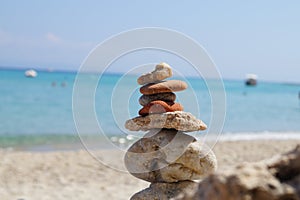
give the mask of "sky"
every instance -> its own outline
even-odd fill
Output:
[[[157,27],[166,28],[178,31],[192,38],[204,47],[218,68],[223,78],[230,79],[244,79],[246,73],[256,73],[261,80],[271,81],[300,82],[300,53],[299,49],[300,43],[300,1],[292,0],[284,1],[274,0],[232,1],[234,0],[220,1],[195,0],[177,3],[169,0],[161,1],[154,0],[150,1],[139,1],[135,0],[121,1],[78,0],[48,1],[28,0],[24,1],[10,0],[5,1],[1,0],[0,13],[0,66],[13,67],[70,70],[78,70],[82,62],[96,45],[115,34],[132,29],[146,27]],[[138,63],[143,64],[142,59]]]

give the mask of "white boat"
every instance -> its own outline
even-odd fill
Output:
[[[31,69],[30,70],[26,70],[25,72],[25,76],[28,77],[29,77],[33,78],[37,76],[37,72],[35,70]]]
[[[248,74],[247,73],[246,78],[245,84],[249,86],[255,86],[257,83],[257,75],[255,74]]]

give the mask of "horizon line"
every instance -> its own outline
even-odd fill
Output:
[[[49,68],[45,69],[37,67],[26,67],[6,66],[1,66],[0,64],[0,70],[5,70],[20,71],[32,69],[40,72],[53,73],[78,73],[78,70],[72,69],[57,69]],[[268,83],[279,83],[288,85],[292,85],[299,86],[300,84],[300,82],[296,82],[290,81],[292,82],[284,81],[268,80],[262,79],[258,79],[259,82]],[[230,78],[222,77],[222,80],[229,81],[244,81],[247,79],[245,78]],[[103,74],[112,75],[122,75],[125,73],[119,72],[106,72]],[[95,71],[91,71],[89,72],[83,72],[81,73],[88,74],[94,74],[99,73]],[[188,78],[198,78],[203,79],[203,77],[191,76],[185,76]],[[127,74],[130,76],[140,76],[137,74]],[[208,79],[212,80],[216,78],[208,78]]]

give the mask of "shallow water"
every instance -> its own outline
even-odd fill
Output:
[[[3,139],[1,145],[7,140],[19,140],[18,136],[31,135],[77,135],[72,110],[72,98],[73,86],[76,74],[68,72],[38,72],[37,78],[25,78],[23,70],[0,70],[0,134]],[[226,106],[226,117],[222,132],[227,134],[259,132],[300,132],[300,101],[298,97],[300,85],[296,85],[277,83],[258,82],[257,87],[246,87],[243,81],[231,80],[225,80]],[[86,132],[81,134],[94,134],[99,133],[100,128],[92,124],[96,115],[102,132],[110,137],[127,135],[123,125],[128,118],[136,116],[138,111],[141,107],[138,103],[139,94],[135,76],[129,76],[123,77],[119,75],[107,74],[102,77],[95,87],[94,83],[99,77],[92,74],[83,75],[84,83],[81,87],[86,89],[96,87],[94,100],[89,99],[84,96],[80,97],[82,107],[80,120],[85,127]],[[190,86],[188,90],[177,93],[177,101],[183,104],[185,110],[199,117],[210,126],[212,114],[216,119],[222,119],[222,113],[212,112],[213,107],[210,94],[221,94],[222,90],[216,87],[208,89],[206,84],[214,85],[214,79],[206,82],[201,79],[190,78],[186,80]],[[86,113],[84,104],[95,103],[95,114]],[[65,137],[57,137],[59,141]],[[77,105],[81,109],[81,105]]]

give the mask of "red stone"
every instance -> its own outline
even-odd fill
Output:
[[[181,104],[172,102],[173,101],[164,102],[166,101],[157,100],[155,101],[153,101],[144,106],[139,112],[139,115],[144,116],[153,113],[161,113],[170,112],[179,111],[183,111],[183,107]]]

